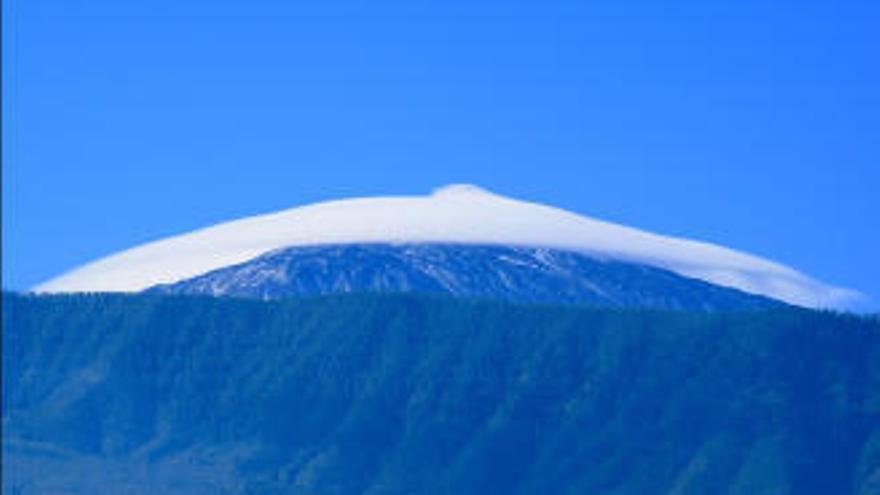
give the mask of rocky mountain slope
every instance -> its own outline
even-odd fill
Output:
[[[448,244],[346,244],[326,246],[296,247],[276,251],[241,264],[216,270],[198,277],[150,289],[154,293],[228,296],[273,299],[295,296],[358,292],[394,292],[443,293],[458,296],[526,302],[551,302],[582,303],[600,306],[708,310],[759,308],[782,304],[770,299],[680,276],[668,271],[648,266],[596,258],[572,252],[543,248]]]

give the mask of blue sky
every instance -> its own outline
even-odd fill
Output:
[[[663,233],[704,239],[785,262],[823,280],[880,296],[880,63],[880,5],[869,1],[610,2],[506,1],[296,2],[13,0],[4,2],[3,286],[19,290],[85,262],[132,245],[229,219],[342,196],[424,192],[450,182],[471,182],[504,194],[553,204],[586,214]]]

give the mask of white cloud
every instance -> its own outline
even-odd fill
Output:
[[[846,308],[860,297],[857,292],[827,285],[775,262],[707,243],[663,236],[601,221],[548,206],[505,198],[469,185],[454,185],[438,189],[428,196],[374,197],[325,202],[233,221],[139,246],[88,264],[35,287],[34,292],[61,292],[138,291],[156,284],[173,282],[193,277],[221,267],[246,261],[271,250],[293,246],[364,242],[434,242],[542,246],[582,252],[599,257],[642,263],[667,269],[683,275],[808,307]]]

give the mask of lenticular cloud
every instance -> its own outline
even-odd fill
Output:
[[[401,196],[358,198],[319,203],[233,221],[135,247],[88,264],[35,287],[34,292],[136,292],[155,285],[176,282],[248,260],[270,251],[293,246],[357,243],[447,243],[540,246],[581,252],[598,258],[635,262],[666,269],[682,275],[803,306],[835,308],[846,307],[859,297],[854,291],[826,285],[779,263],[704,242],[663,236],[598,220],[549,206],[502,197],[471,185],[454,185],[438,189],[428,196]]]

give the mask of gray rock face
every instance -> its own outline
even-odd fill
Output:
[[[434,244],[347,244],[325,246],[295,247],[269,253],[247,262],[217,270],[188,280],[149,289],[152,293],[227,296],[264,299],[276,299],[294,296],[360,292],[387,292],[442,293],[464,297],[526,302],[578,303],[609,307],[627,307],[704,310],[759,308],[782,304],[770,299],[680,276],[668,271],[643,265],[600,259],[572,252],[543,248],[482,245]]]

